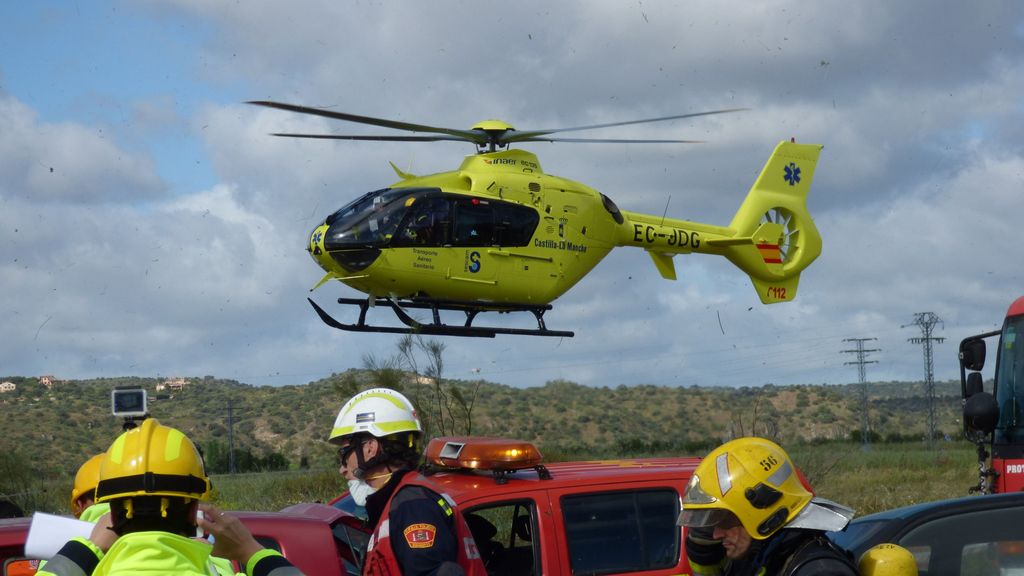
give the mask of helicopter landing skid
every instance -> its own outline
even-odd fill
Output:
[[[377,298],[371,304],[375,306],[389,306],[405,327],[374,326],[366,324],[366,315],[371,303],[370,299],[338,298],[338,304],[359,306],[360,312],[358,322],[354,324],[339,323],[312,300],[307,298],[323,322],[331,327],[349,331],[493,338],[498,334],[569,337],[574,337],[574,331],[547,330],[542,315],[553,307],[549,305],[525,305],[494,303],[483,304],[474,302],[417,298],[402,301],[389,298]],[[529,329],[473,326],[472,322],[480,312],[531,312],[537,321],[538,329]],[[465,312],[466,318],[465,324],[461,326],[441,323],[440,315],[441,310]],[[432,311],[432,323],[418,322],[407,313],[405,309],[422,309]]]

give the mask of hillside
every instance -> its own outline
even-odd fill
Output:
[[[0,395],[0,453],[21,455],[34,464],[34,473],[49,476],[70,475],[85,458],[106,448],[121,430],[121,423],[110,414],[110,390],[117,386],[142,386],[148,390],[151,415],[182,430],[202,446],[212,471],[226,471],[230,408],[237,470],[333,466],[334,450],[324,441],[339,407],[348,398],[344,381],[367,381],[367,373],[355,370],[303,385],[258,387],[212,377],[188,378],[182,391],[156,391],[163,378],[128,378],[64,381],[47,388],[35,378],[7,377],[18,389]],[[728,437],[753,433],[775,437],[786,443],[841,439],[860,429],[860,386],[767,386],[755,388],[672,388],[649,386],[593,388],[566,381],[553,381],[541,387],[523,389],[480,381],[453,383],[468,397],[476,391],[472,433],[535,439],[551,457],[560,454],[632,454],[664,451],[698,453]],[[927,404],[921,383],[870,383],[871,428],[878,439],[903,440],[924,437]],[[937,384],[937,422],[941,433],[959,437],[959,382]],[[413,395],[425,384],[408,383],[406,391]]]

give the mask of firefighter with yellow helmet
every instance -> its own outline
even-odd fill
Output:
[[[420,476],[416,471],[420,460],[422,425],[413,405],[402,393],[386,388],[375,388],[360,392],[343,405],[336,418],[329,439],[331,443],[339,445],[340,472],[348,481],[348,496],[356,505],[365,507],[368,526],[373,530],[364,564],[364,575],[482,575],[486,572],[475,547],[462,546],[464,542],[472,542],[472,537],[463,520],[453,510],[454,503],[443,495],[409,481]]]
[[[853,516],[853,510],[839,504],[814,496],[803,484],[790,458],[780,446],[764,438],[746,437],[727,442],[710,453],[696,469],[686,489],[679,524],[687,528],[686,552],[695,575],[813,576],[818,575],[857,576],[857,567],[848,553],[832,544],[824,535],[825,531],[842,530]]]
[[[75,517],[82,520],[95,523],[100,517],[109,512],[109,503],[95,504],[95,491],[100,475],[100,466],[105,454],[101,453],[92,457],[81,465],[76,474],[70,500],[70,508]]]
[[[212,517],[208,520],[199,520],[199,525],[216,537],[216,545],[189,537],[195,534],[199,501],[206,498],[211,486],[201,456],[193,443],[179,430],[161,424],[154,419],[147,419],[139,426],[125,432],[116,439],[101,459],[95,495],[97,504],[110,504],[110,515],[99,519],[89,539],[76,538],[68,542],[39,573],[44,575],[161,574],[214,575],[220,572],[211,560],[213,553],[239,561],[249,575],[255,571],[276,576],[292,576],[300,573],[277,552],[263,549],[237,519],[206,505],[203,510]]]

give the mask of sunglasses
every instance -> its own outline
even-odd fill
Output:
[[[350,454],[358,448],[362,446],[362,442],[357,441],[353,440],[353,441],[346,445],[339,448],[337,452],[340,464],[345,464]]]

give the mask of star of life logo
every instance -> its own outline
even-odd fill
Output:
[[[794,186],[801,181],[801,170],[795,163],[791,162],[784,168],[784,178],[790,186]]]

